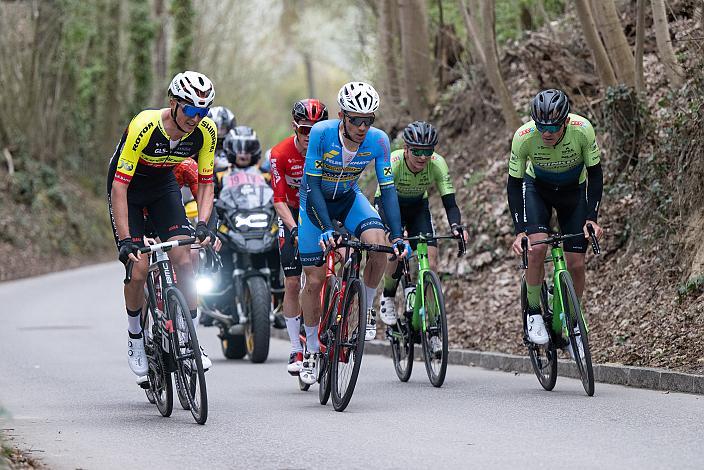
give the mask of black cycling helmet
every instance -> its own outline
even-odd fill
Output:
[[[550,89],[539,92],[533,99],[531,105],[531,117],[536,124],[549,126],[550,125],[558,125],[565,121],[570,111],[570,104],[569,99],[563,91],[555,89]]]
[[[236,164],[236,153],[249,153],[252,158],[251,165],[256,164],[261,156],[261,146],[255,131],[251,128],[247,126],[237,126],[227,134],[223,144],[223,148],[228,159],[232,164]]]
[[[424,147],[431,148],[436,146],[438,142],[438,134],[436,129],[430,123],[423,121],[414,121],[405,128],[403,134],[403,139],[406,144],[416,147]]]
[[[302,99],[293,104],[292,115],[294,121],[298,122],[302,120],[308,120],[314,122],[322,121],[328,119],[328,110],[324,103],[316,99]]]

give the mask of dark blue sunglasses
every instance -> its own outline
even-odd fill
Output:
[[[538,132],[542,133],[546,132],[553,133],[557,133],[561,128],[564,123],[565,122],[553,125],[544,125],[536,123],[536,127],[538,131]]]
[[[179,103],[183,110],[184,114],[188,117],[193,118],[199,116],[202,120],[202,118],[206,117],[211,108],[207,107],[198,107],[191,105],[183,103]]]

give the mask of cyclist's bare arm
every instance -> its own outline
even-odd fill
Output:
[[[274,202],[274,207],[278,215],[282,220],[285,226],[290,230],[298,225],[296,221],[295,221],[287,203],[283,202]]]

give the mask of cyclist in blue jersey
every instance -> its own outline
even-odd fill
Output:
[[[308,348],[299,376],[303,382],[311,384],[316,381],[315,362],[319,348],[317,332],[321,315],[320,294],[325,278],[325,267],[315,267],[327,245],[335,246],[332,218],[339,221],[352,233],[366,243],[385,245],[388,241],[379,215],[362,193],[356,182],[365,168],[373,160],[381,192],[382,201],[391,231],[390,237],[396,254],[400,256],[410,256],[411,249],[402,239],[400,212],[391,168],[389,139],[386,133],[372,126],[379,103],[379,95],[371,85],[361,82],[351,82],[344,85],[338,93],[339,119],[317,122],[311,130],[300,192],[299,231],[299,250],[306,277],[305,287],[300,295]],[[387,255],[383,253],[369,252],[364,274],[368,315],[365,340],[373,339],[376,334],[375,313],[372,306],[377,287],[387,265]]]

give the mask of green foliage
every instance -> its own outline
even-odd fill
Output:
[[[129,112],[130,116],[136,115],[148,102],[151,97],[153,84],[153,72],[152,63],[153,43],[155,36],[155,24],[150,18],[150,0],[131,0],[129,4],[130,13],[129,32],[129,56],[131,61],[130,66],[133,87],[132,92],[132,97]]]
[[[193,30],[195,23],[195,14],[191,0],[172,0],[170,11],[174,21],[174,37],[172,63],[170,68],[172,76],[179,72],[187,70],[191,67],[191,61],[193,38]]]
[[[680,303],[684,301],[688,296],[693,295],[699,295],[704,293],[704,274],[701,274],[692,278],[691,278],[686,282],[682,284],[678,285],[677,290],[678,298]]]

